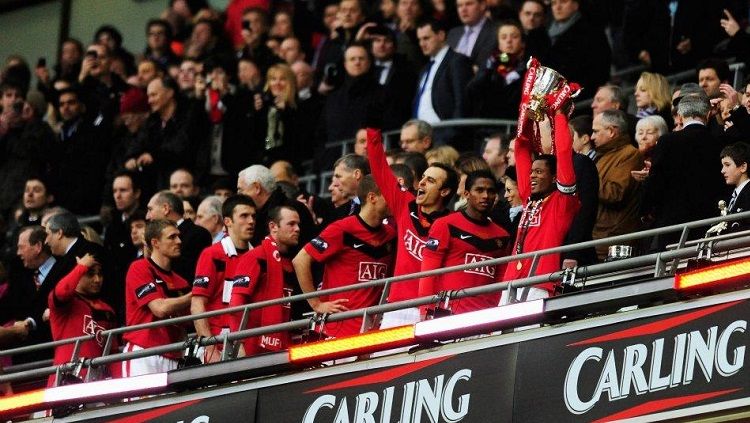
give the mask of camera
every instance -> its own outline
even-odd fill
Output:
[[[24,105],[24,102],[20,101],[19,101],[12,104],[12,108],[13,112],[19,115],[22,113]]]
[[[339,72],[338,67],[335,63],[330,63],[325,65],[323,72],[323,80],[326,84],[331,85],[335,85],[338,78]]]
[[[270,106],[274,104],[274,97],[270,91],[266,90],[261,95],[263,103],[266,106]]]
[[[93,50],[90,50],[85,53],[85,56],[95,60],[98,58],[98,54],[97,51]]]
[[[250,25],[250,21],[246,20],[243,20],[242,23],[242,29],[250,30],[251,29]]]

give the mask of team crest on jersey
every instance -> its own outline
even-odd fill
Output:
[[[104,346],[104,340],[102,336],[101,337],[101,332],[106,329],[100,325],[89,315],[84,315],[82,332],[85,334],[94,336],[96,341],[100,346]]]
[[[136,291],[136,295],[138,299],[141,299],[147,295],[156,291],[157,287],[156,283],[160,282],[158,281],[154,282],[150,282],[137,288]]]
[[[233,287],[245,287],[245,288],[249,287],[250,283],[250,278],[247,276],[240,276],[236,278],[235,278],[233,282]]]
[[[407,229],[403,237],[404,245],[409,254],[421,262],[423,259],[422,252],[425,247],[427,243],[421,239],[411,231]]]
[[[208,288],[209,282],[209,277],[205,276],[196,276],[193,282],[193,286],[195,287],[204,288]]]
[[[464,270],[465,273],[475,274],[493,278],[495,277],[496,271],[495,265],[488,265]],[[471,264],[493,259],[493,257],[470,253],[465,254],[465,264]]]
[[[358,281],[363,282],[379,279],[385,278],[387,271],[387,265],[383,263],[373,262],[360,262],[359,265],[358,277]]]
[[[426,248],[427,248],[433,251],[436,251],[439,245],[439,240],[434,238],[430,238],[426,243]]]
[[[317,250],[322,253],[323,252],[329,247],[329,244],[324,240],[320,237],[316,237],[310,241],[310,244]]]
[[[538,209],[532,212],[529,212],[528,208],[524,209],[520,222],[519,227],[526,226],[525,223],[528,219],[528,227],[539,227],[541,222],[541,205]]]

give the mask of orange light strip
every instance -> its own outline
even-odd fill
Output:
[[[5,413],[10,412],[41,404],[45,402],[45,389],[40,389],[38,390],[31,391],[0,398],[0,413]]]
[[[294,362],[301,362],[315,360],[324,360],[336,358],[340,358],[409,345],[415,341],[413,324],[381,330],[377,330],[361,334],[310,343],[291,347],[289,351],[289,361]]]
[[[745,276],[750,276],[750,259],[744,259],[742,260],[725,263],[676,275],[675,278],[675,289],[688,289],[716,283],[716,284],[732,282],[736,282],[738,278]]]

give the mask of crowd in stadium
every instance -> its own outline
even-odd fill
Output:
[[[161,17],[145,22],[146,47],[129,52],[118,29],[105,24],[86,40],[64,39],[56,62],[31,64],[22,56],[8,56],[0,75],[0,248],[0,345],[3,349],[90,334],[95,338],[80,345],[78,357],[102,355],[101,331],[411,273],[470,263],[718,216],[717,202],[724,199],[728,214],[750,210],[750,190],[745,190],[750,160],[750,84],[740,85],[727,63],[748,63],[747,1],[423,0],[231,0],[224,11],[212,9],[206,0],[170,0]],[[184,340],[189,332],[205,337],[302,318],[310,309],[321,315],[377,305],[383,288],[371,287],[252,311],[201,319],[188,326],[172,325],[126,333],[114,346],[129,352]],[[571,109],[572,100],[554,110],[540,123],[522,119],[513,135],[434,124],[461,118],[517,119],[530,56],[584,88],[575,100],[591,99],[591,106]],[[389,303],[529,276],[530,258],[393,284]],[[341,337],[376,327],[391,327],[446,313],[444,305],[387,312],[379,322],[350,319],[324,325],[321,337]],[[607,260],[607,245],[568,253],[547,255],[534,265],[536,275]],[[129,376],[177,368],[182,351],[126,361],[109,369],[112,376]],[[300,338],[283,331],[243,340],[239,356],[285,349]],[[511,301],[498,293],[449,301],[447,313],[464,313]],[[328,197],[305,191],[299,177],[332,171]],[[614,70],[644,64],[632,96],[613,80]],[[636,254],[662,250],[679,239],[679,233],[632,243]],[[559,292],[560,284],[548,283],[521,290],[519,300],[549,297]],[[4,366],[52,358],[50,349],[1,358]],[[691,82],[672,87],[666,76],[685,71],[695,72]],[[222,359],[222,346],[207,346],[200,357],[205,363]],[[55,364],[70,362],[73,344],[54,349]],[[400,130],[399,145],[387,145],[381,132]],[[332,143],[353,139],[353,153],[343,155]],[[745,229],[741,221],[728,229]]]

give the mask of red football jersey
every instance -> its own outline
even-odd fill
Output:
[[[358,214],[332,223],[316,238],[311,241],[303,248],[314,260],[325,264],[322,285],[323,289],[341,287],[391,276],[393,269],[393,244],[396,234],[391,226],[383,224],[377,227],[368,226]],[[382,290],[381,286],[344,292],[321,298],[321,302],[347,298],[348,302],[344,305],[351,310],[376,305],[379,301]],[[339,337],[359,333],[362,325],[362,317],[326,324],[325,333],[330,336]]]
[[[488,219],[480,221],[470,218],[464,211],[438,219],[430,231],[430,237],[424,252],[423,271],[458,265],[474,263],[501,257],[508,254],[509,234],[502,228]],[[505,265],[489,265],[457,272],[451,272],[436,276],[421,279],[419,285],[419,296],[432,295],[441,291],[450,291],[481,286],[500,281]],[[468,297],[450,301],[450,309],[456,314],[497,306],[501,297],[499,293]]]
[[[110,306],[99,298],[88,298],[75,291],[80,279],[89,271],[85,265],[78,265],[60,281],[49,295],[48,302],[50,313],[50,324],[52,336],[54,341],[88,335],[95,335],[94,339],[82,342],[79,347],[78,358],[92,358],[101,356],[105,345],[106,337],[101,336],[101,331],[118,328],[115,311]],[[55,348],[54,365],[70,362],[75,344],[62,345]],[[110,376],[119,377],[121,365],[117,364],[110,366]],[[111,351],[117,352],[117,337],[113,337],[113,343]],[[53,374],[50,378],[50,387],[55,378]]]
[[[580,208],[580,201],[576,193],[576,179],[572,162],[572,139],[568,129],[567,116],[558,113],[555,117],[555,141],[557,164],[557,189],[542,200],[531,201],[531,184],[530,179],[532,160],[532,155],[529,141],[520,139],[516,141],[515,152],[519,194],[523,200],[524,210],[520,220],[516,238],[516,243],[513,249],[514,254],[531,252],[560,246]],[[510,261],[507,267],[503,280],[508,281],[528,277],[532,259]],[[546,274],[560,270],[560,254],[543,255],[539,260],[536,271],[537,275]],[[554,282],[535,286],[554,293]]]
[[[190,285],[175,272],[162,269],[150,259],[143,258],[132,262],[126,276],[125,296],[126,302],[126,322],[127,326],[153,322],[159,320],[148,307],[148,303],[156,299],[178,297],[190,291]],[[141,347],[146,348],[168,344],[184,340],[185,332],[181,326],[171,325],[152,329],[146,329],[125,333],[123,336],[124,340]],[[165,357],[178,359],[183,356],[181,350],[164,354]]]
[[[206,311],[213,311],[228,307],[231,295],[231,289],[236,267],[239,259],[247,250],[237,250],[228,235],[219,242],[204,249],[199,257],[196,267],[192,290],[193,296],[202,296],[207,298]],[[219,315],[208,319],[213,336],[219,335],[222,329],[230,327],[227,315]]]
[[[263,243],[241,258],[236,268],[236,274],[231,294],[231,307],[291,296],[297,282],[291,258],[280,254],[278,255],[283,272],[283,280],[277,285],[269,282],[268,271],[267,252]],[[290,321],[291,311],[291,303],[283,303],[276,319],[264,319],[264,312],[267,316],[274,306],[251,310],[248,317],[248,321],[245,329],[255,328],[271,324],[276,324]],[[245,338],[243,344],[247,356],[275,350],[288,344],[288,333],[283,333],[282,345],[271,345],[276,342],[276,337],[268,336]],[[235,331],[239,329],[242,313],[235,313],[230,316],[231,330]]]
[[[393,274],[397,276],[419,272],[421,268],[423,257],[422,253],[428,239],[429,230],[435,220],[448,214],[449,210],[445,209],[431,214],[423,214],[416,203],[415,196],[409,191],[401,188],[387,163],[379,131],[368,130],[367,145],[367,152],[372,175],[381,191],[392,213],[397,227],[398,239],[396,243],[396,258]],[[418,280],[407,280],[390,285],[388,302],[396,302],[416,298],[418,293]]]

